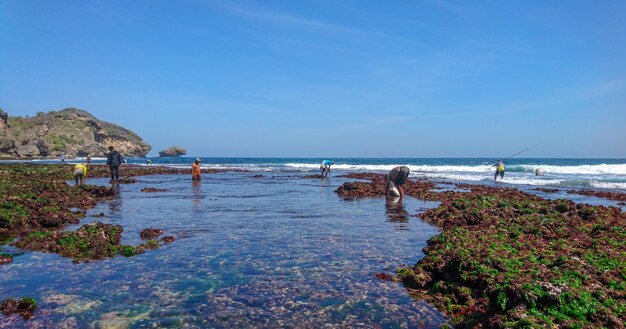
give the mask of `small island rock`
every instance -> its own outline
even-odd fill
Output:
[[[187,154],[186,149],[177,146],[173,146],[159,152],[159,156],[162,157],[176,157]]]

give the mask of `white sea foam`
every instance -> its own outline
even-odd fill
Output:
[[[510,184],[522,185],[545,186],[547,185],[552,186],[557,186],[562,184],[564,180],[558,179],[539,179],[532,177],[522,177],[509,175],[502,179],[498,178],[497,182],[501,183]],[[435,179],[441,179],[457,181],[471,181],[475,182],[482,181],[493,181],[493,175],[462,174],[462,173],[457,174],[439,173],[426,173],[422,176]]]
[[[363,164],[334,164],[331,168],[336,170],[357,171],[388,171],[397,166],[407,166],[413,172],[471,172],[482,173],[490,171],[492,168],[486,165],[480,166],[447,166],[443,165],[439,166],[419,165],[399,164],[372,165]],[[285,166],[305,170],[310,170],[319,169],[320,164],[302,163],[286,163]]]
[[[626,175],[626,164],[601,164],[597,165],[564,166],[544,165],[520,165],[510,166],[509,169],[520,168],[524,171],[532,172],[539,167],[547,174],[573,174],[596,175],[604,175],[608,174],[617,175]]]
[[[541,168],[545,174],[560,174],[583,175],[626,175],[626,164],[608,164],[569,166],[537,165],[531,164],[529,165],[512,165],[507,167],[508,171],[534,172],[535,168]],[[409,167],[412,172],[459,172],[482,173],[494,171],[494,168],[490,165],[462,166],[444,165],[416,165],[400,164],[380,165],[358,164],[336,164],[331,167],[336,170],[357,171],[355,170],[366,171],[388,171],[396,166],[405,165]],[[316,163],[288,163],[284,166],[302,170],[310,170],[319,169],[320,164]]]
[[[622,189],[626,190],[626,183],[612,182],[606,182],[590,181],[590,186],[595,188],[614,189]]]

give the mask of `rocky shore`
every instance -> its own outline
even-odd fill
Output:
[[[74,231],[62,231],[66,225],[79,223],[89,209],[99,201],[118,197],[113,188],[93,185],[74,186],[66,184],[71,178],[73,165],[2,164],[0,170],[0,266],[10,263],[22,253],[3,253],[3,245],[11,243],[17,247],[26,250],[55,253],[72,259],[75,263],[95,260],[118,255],[129,257],[142,253],[146,250],[158,249],[160,245],[173,242],[176,238],[168,235],[156,241],[162,230],[158,229],[149,229],[150,235],[141,234],[145,242],[137,246],[121,245],[121,236],[123,229],[120,225],[106,224],[96,222],[84,225]],[[32,298],[24,297],[19,300],[9,299],[0,302],[0,309],[5,315],[19,314],[26,319],[32,315],[38,304]],[[132,176],[163,174],[187,174],[188,170],[157,167],[125,166],[123,170],[127,180],[132,181]],[[101,165],[89,166],[88,177],[105,177],[109,175],[108,167]],[[214,172],[208,169],[204,172]]]
[[[489,327],[494,328],[546,328],[555,327],[578,328],[623,328],[626,321],[626,214],[618,208],[578,204],[565,200],[550,201],[515,189],[460,184],[455,186],[468,192],[454,191],[437,192],[433,183],[428,181],[410,181],[404,186],[406,194],[417,198],[442,202],[439,206],[416,216],[439,227],[443,232],[428,241],[424,257],[412,267],[397,269],[397,279],[403,282],[412,295],[429,301],[451,317],[452,325],[457,328]],[[347,177],[369,180],[345,183],[337,189],[338,195],[349,198],[370,197],[384,197],[384,175],[360,174]],[[609,197],[614,200],[622,200],[625,194],[586,192],[576,193]],[[382,280],[395,279],[391,275],[382,273],[376,276]]]
[[[615,207],[593,206],[562,200],[548,200],[516,189],[460,184],[446,186],[427,180],[410,180],[404,186],[406,195],[420,199],[440,202],[439,206],[414,215],[440,228],[442,232],[429,240],[422,259],[413,266],[399,269],[392,273],[380,273],[375,276],[383,281],[402,281],[411,295],[427,300],[449,316],[454,327],[533,328],[560,327],[583,328],[624,328],[626,316],[626,213]],[[1,252],[4,244],[11,243],[21,249],[56,253],[75,262],[88,262],[109,257],[132,256],[174,241],[176,237],[163,235],[164,231],[156,226],[141,231],[142,244],[135,246],[121,244],[122,226],[97,222],[84,225],[74,231],[62,231],[67,224],[76,224],[99,201],[118,197],[112,188],[92,185],[76,186],[68,185],[73,166],[66,165],[2,164],[0,168],[0,265],[9,263],[21,254]],[[344,176],[357,181],[345,183],[335,191],[343,198],[384,198],[384,174],[362,173]],[[189,170],[154,166],[122,165],[121,174],[130,184],[135,176],[158,174],[189,174]],[[3,296],[15,298],[1,302],[0,311],[28,318],[37,307],[37,301],[22,296]],[[87,180],[94,177],[109,177],[108,166],[90,165]],[[626,195],[615,192],[580,191],[580,194],[623,200]],[[145,192],[160,192],[155,188],[146,188]],[[205,174],[218,171],[204,169]]]

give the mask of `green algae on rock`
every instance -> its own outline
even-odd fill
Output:
[[[83,262],[106,258],[114,257],[118,255],[129,257],[144,253],[145,249],[153,250],[159,248],[159,242],[164,243],[172,242],[175,239],[161,239],[160,241],[150,240],[143,244],[137,246],[125,245],[121,245],[121,236],[123,229],[120,225],[108,224],[104,224],[100,222],[94,222],[84,225],[76,231],[34,231],[23,237],[14,244],[18,247],[27,250],[56,253],[62,256],[72,258],[74,262]]]
[[[398,270],[398,275],[412,292],[427,299],[452,316],[456,328],[472,327],[481,324],[496,328],[525,327],[543,328],[557,325],[561,327],[622,327],[626,317],[626,215],[617,208],[585,205],[563,200],[549,201],[514,189],[470,186],[472,193],[459,193],[453,198],[443,199],[440,207],[426,211],[419,217],[444,229],[441,234],[430,239],[423,258],[414,267]]]
[[[418,217],[441,228],[443,233],[430,239],[424,251],[425,255],[414,267],[397,269],[397,274],[412,294],[429,301],[452,317],[453,325],[459,329],[481,326],[500,328],[537,328],[554,327],[589,328],[604,327],[623,328],[626,321],[626,214],[618,208],[579,204],[566,200],[551,201],[511,188],[496,188],[478,185],[456,184],[458,188],[469,189],[469,192],[448,191],[436,192],[429,181],[408,181],[403,187],[407,195],[426,200],[441,201],[441,206],[423,212]],[[371,182],[348,182],[339,187],[336,192],[343,197],[384,197],[384,181],[381,174],[352,175]],[[385,279],[396,280],[385,275]]]
[[[27,297],[24,297],[19,300],[11,299],[7,299],[0,303],[0,311],[6,316],[14,314],[18,314],[25,319],[31,318],[37,308],[37,303],[35,299]]]
[[[104,224],[100,222],[94,222],[89,224],[84,225],[76,231],[34,231],[23,237],[15,243],[17,247],[28,250],[59,253],[59,255],[72,258],[76,262],[87,261],[109,257],[113,257],[119,254],[126,256],[132,256],[142,252],[138,249],[132,246],[121,245],[121,234],[123,230],[120,225]]]
[[[9,235],[41,228],[59,228],[69,223],[77,223],[85,214],[80,211],[71,211],[76,208],[84,210],[94,207],[98,200],[115,197],[115,192],[107,187],[86,185],[80,186],[69,186],[65,181],[71,177],[71,166],[59,166],[12,164],[0,166],[0,210],[0,235]]]

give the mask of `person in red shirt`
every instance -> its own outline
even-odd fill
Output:
[[[201,176],[200,159],[198,158],[196,158],[194,163],[192,164],[192,168],[191,172],[192,176],[192,180],[201,180]]]

